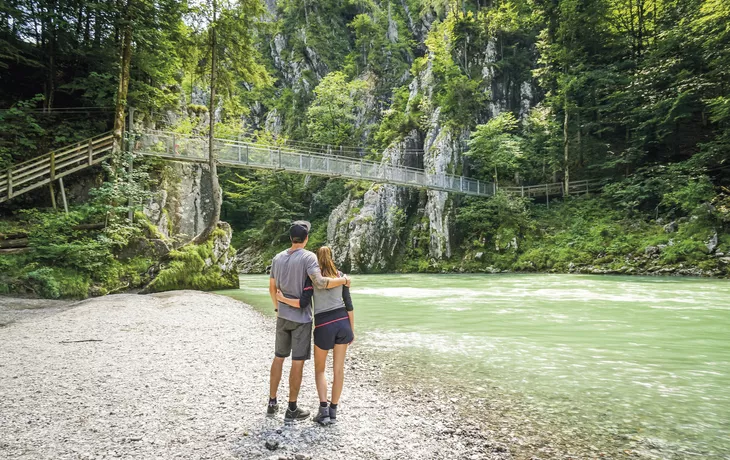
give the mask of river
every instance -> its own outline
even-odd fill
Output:
[[[574,275],[395,275],[357,275],[353,286],[358,344],[399,359],[410,378],[490,398],[497,396],[520,402],[517,417],[528,415],[567,427],[581,426],[580,435],[621,439],[654,458],[730,458],[730,282],[722,280]],[[272,314],[266,275],[241,276],[241,290],[220,292],[251,304],[267,314]]]

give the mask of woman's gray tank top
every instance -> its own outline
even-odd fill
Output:
[[[330,289],[319,289],[315,288],[313,296],[314,310],[314,315],[321,313],[338,309],[339,308],[345,308],[345,304],[342,297],[343,287],[338,285],[337,287]],[[343,275],[338,271],[339,276]]]

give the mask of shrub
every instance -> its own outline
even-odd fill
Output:
[[[144,290],[148,292],[158,292],[181,289],[191,289],[208,291],[222,289],[238,288],[239,284],[238,276],[236,271],[223,272],[215,262],[213,251],[213,241],[220,236],[223,230],[217,229],[206,243],[199,245],[188,245],[178,250],[169,253],[169,261],[152,282]]]
[[[706,258],[708,251],[704,243],[693,238],[690,238],[681,240],[663,250],[661,257],[661,261],[670,264],[682,262],[698,262]]]
[[[23,278],[27,286],[39,296],[43,298],[58,299],[61,295],[61,284],[55,279],[53,269],[46,267],[41,267],[26,274]]]

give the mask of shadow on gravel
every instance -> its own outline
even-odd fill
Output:
[[[284,424],[280,418],[274,418],[262,417],[264,420],[258,428],[249,432],[245,430],[242,436],[234,441],[233,452],[237,457],[249,459],[262,458],[267,458],[286,460],[308,460],[313,458],[314,452],[324,448],[330,449],[342,446],[341,441],[342,430],[338,424],[326,426],[321,426],[310,420],[300,422],[292,424]]]

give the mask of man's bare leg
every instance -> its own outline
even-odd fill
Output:
[[[304,360],[292,360],[292,364],[289,379],[289,402],[296,402],[298,397],[302,380],[303,372]]]
[[[282,375],[283,369],[283,364],[286,358],[275,357],[272,363],[270,373],[270,398],[273,399],[277,397],[278,389]]]

